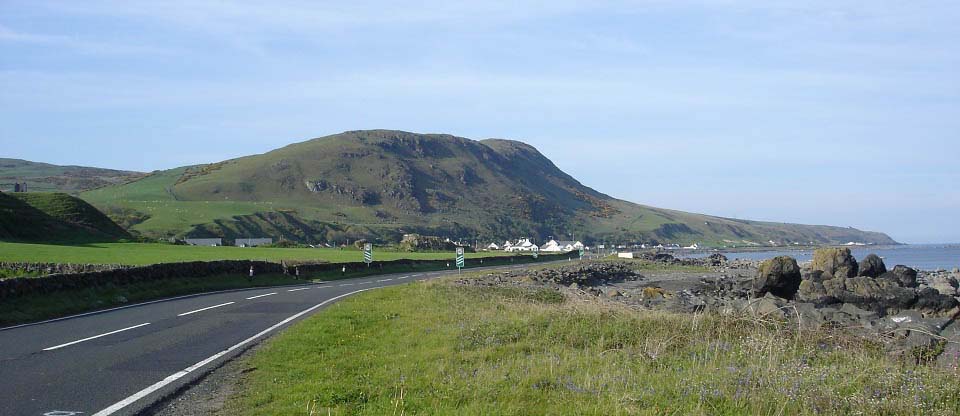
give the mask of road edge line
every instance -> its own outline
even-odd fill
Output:
[[[317,309],[342,298],[366,291],[377,289],[380,287],[357,290],[331,298],[289,317],[278,323],[232,346],[185,369],[173,374],[154,384],[94,414],[93,416],[107,416],[121,410],[145,397],[190,374],[226,355],[231,352],[241,348],[248,344],[293,321]]]

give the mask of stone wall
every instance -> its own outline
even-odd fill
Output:
[[[343,272],[344,268],[349,272],[356,272],[362,270],[383,270],[393,272],[406,268],[413,269],[454,267],[456,261],[452,258],[448,260],[398,260],[372,263],[369,267],[363,262],[341,263],[277,263],[260,261],[234,260],[225,261],[169,263],[132,267],[126,266],[110,268],[105,270],[94,270],[56,274],[39,277],[22,277],[0,280],[0,300],[29,295],[49,293],[64,290],[80,289],[108,285],[123,285],[141,282],[228,275],[248,275],[251,265],[256,275],[267,274],[284,274],[295,275],[298,268],[301,276],[307,277],[318,274]],[[505,256],[479,259],[469,259],[465,261],[467,267],[516,263],[527,263],[535,261],[529,256],[511,257]],[[93,265],[72,265],[73,268],[50,266],[57,270],[87,270],[87,266],[94,269]],[[544,255],[539,257],[538,262],[556,260],[563,256]]]

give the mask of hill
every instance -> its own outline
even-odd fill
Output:
[[[158,172],[130,183],[84,192],[81,197],[111,212],[121,210],[142,214],[143,220],[131,228],[148,235],[218,235],[227,237],[268,235],[312,242],[362,238],[381,238],[397,241],[401,233],[414,232],[486,241],[525,236],[539,237],[573,235],[587,241],[649,241],[721,245],[765,243],[770,240],[785,243],[845,243],[849,241],[890,244],[895,242],[884,234],[839,227],[800,225],[737,220],[650,207],[619,200],[586,187],[565,173],[533,147],[517,141],[493,139],[477,141],[453,136],[377,130],[347,132],[290,145],[264,154]]]
[[[22,193],[12,194],[0,192],[0,240],[7,241],[38,242],[107,242],[125,238],[131,238],[130,234],[88,203],[78,198],[62,193]]]
[[[16,159],[0,158],[0,190],[7,191],[13,191],[15,183],[26,183],[29,191],[36,192],[60,192],[75,193],[104,186],[124,183],[144,176],[144,173],[78,166],[61,166]]]

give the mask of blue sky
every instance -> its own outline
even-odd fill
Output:
[[[883,231],[903,242],[960,242],[960,24],[960,2],[952,1],[566,1],[401,2],[41,1],[0,1],[0,156],[49,162],[141,170],[163,169],[263,152],[297,141],[354,129],[383,128],[454,134],[472,138],[512,138],[533,144],[581,182],[616,197],[645,204],[732,217],[847,226]]]

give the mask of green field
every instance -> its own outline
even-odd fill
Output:
[[[0,261],[19,262],[141,265],[172,262],[229,260],[299,261],[362,262],[362,253],[356,249],[314,248],[260,248],[186,246],[166,244],[132,243],[101,243],[78,245],[54,245],[0,242]],[[417,259],[421,260],[454,259],[454,253],[416,253],[393,251],[383,251],[374,248],[375,261],[385,261],[401,259]],[[474,258],[506,255],[501,252],[467,253],[466,258]]]
[[[960,413],[960,386],[956,370],[944,370],[888,357],[880,344],[848,335],[840,330],[798,331],[791,325],[738,316],[686,315],[630,310],[623,307],[568,300],[555,291],[463,287],[442,281],[392,287],[360,294],[336,304],[270,340],[260,350],[240,364],[243,374],[238,388],[220,414],[255,415],[403,415],[653,414],[660,415],[900,414],[953,415]]]

